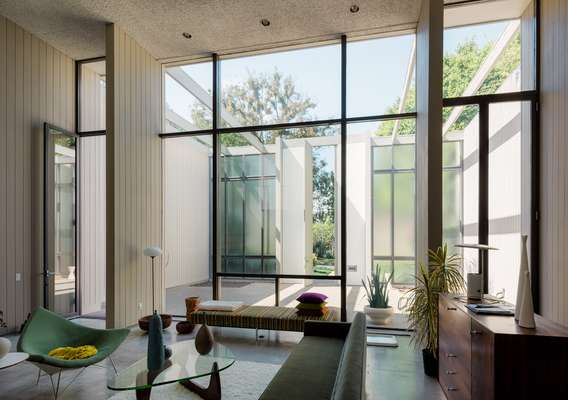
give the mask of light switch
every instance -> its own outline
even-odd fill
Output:
[[[17,272],[16,275],[16,280],[17,282],[21,281],[21,273]]]
[[[356,272],[357,270],[357,265],[347,265],[347,268],[348,272]]]

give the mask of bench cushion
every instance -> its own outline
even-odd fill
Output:
[[[260,398],[262,400],[290,399],[299,400],[305,399],[314,400],[330,400],[344,343],[343,339],[337,338],[310,336],[305,336],[290,355]]]

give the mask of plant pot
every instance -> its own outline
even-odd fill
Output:
[[[138,320],[138,324],[140,329],[147,332],[149,328],[149,324],[150,318],[153,316],[149,315],[143,317]],[[172,316],[168,314],[160,314],[160,317],[162,321],[162,329],[166,329],[171,325],[172,321]]]
[[[423,359],[424,371],[426,375],[435,378],[438,376],[438,360],[432,352],[431,350],[427,349],[422,350]]]
[[[391,318],[394,313],[394,309],[392,307],[382,308],[374,308],[369,306],[365,306],[364,311],[367,316],[374,324],[379,325],[385,325],[389,323]]]

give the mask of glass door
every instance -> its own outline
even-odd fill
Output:
[[[44,127],[44,269],[43,273],[44,285],[44,307],[62,315],[71,315],[77,313],[77,261],[77,195],[77,138],[74,134],[46,123]]]

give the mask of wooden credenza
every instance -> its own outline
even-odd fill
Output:
[[[477,400],[526,399],[549,398],[554,399],[568,399],[568,332],[567,328],[536,315],[536,329],[525,329],[518,326],[513,317],[477,315],[466,308],[464,303],[448,295],[439,298],[439,381],[448,400],[467,399]]]

